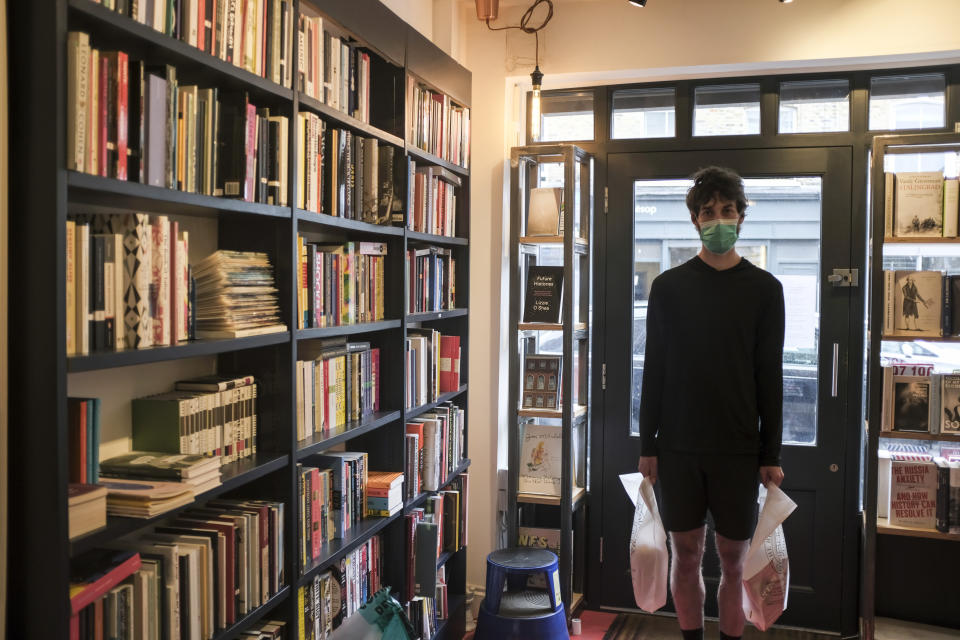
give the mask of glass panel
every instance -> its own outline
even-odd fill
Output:
[[[592,92],[555,92],[541,95],[541,132],[540,141],[569,141],[594,140],[594,97]]]
[[[695,92],[694,136],[735,135],[755,135],[760,133],[760,84],[741,84],[739,85],[718,85],[696,87]]]
[[[786,309],[786,331],[784,353],[784,444],[811,445],[816,443],[817,421],[821,214],[822,186],[820,177],[745,179],[746,195],[751,203],[736,250],[750,261],[774,274],[783,283]],[[638,435],[639,401],[646,341],[645,324],[649,285],[660,272],[686,262],[699,252],[700,244],[685,204],[685,194],[693,182],[682,180],[639,181],[634,182],[634,235],[632,401],[631,435]]]
[[[916,75],[882,76],[871,78],[869,105],[869,130],[887,130],[941,128],[945,126],[945,76],[941,73]]]
[[[675,133],[675,112],[676,96],[674,87],[658,87],[660,88],[619,90],[613,92],[612,109],[612,139],[673,137]]]
[[[849,81],[845,79],[825,80],[782,82],[780,86],[779,113],[779,133],[835,132],[849,131]]]

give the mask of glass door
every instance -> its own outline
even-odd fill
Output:
[[[826,277],[835,268],[850,267],[850,150],[838,148],[612,154],[609,158],[609,212],[607,216],[604,350],[607,375],[603,432],[601,607],[633,608],[628,552],[633,507],[619,482],[619,474],[636,471],[639,401],[644,359],[647,294],[654,278],[665,270],[687,262],[701,247],[685,204],[685,195],[692,182],[684,177],[709,164],[732,167],[744,176],[749,207],[737,249],[742,256],[776,276],[783,285],[786,309],[784,364],[784,421],[782,462],[786,476],[783,488],[800,506],[785,525],[792,574],[788,608],[779,622],[825,630],[840,631],[842,597],[850,597],[841,580],[841,550],[844,533],[843,495],[845,474],[841,470],[845,440],[858,434],[844,434],[846,403],[841,382],[846,374],[851,288],[835,288]],[[715,616],[719,566],[713,547],[709,544],[704,565],[707,616]],[[709,375],[723,375],[723,363],[717,362]]]

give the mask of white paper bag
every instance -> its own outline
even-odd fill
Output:
[[[745,618],[763,632],[772,625],[786,608],[789,586],[789,563],[782,523],[798,506],[772,482],[768,487],[761,487],[759,494],[760,513],[757,526],[745,561],[742,584],[743,594],[742,605]]]
[[[630,553],[631,575],[636,605],[647,612],[655,612],[666,604],[667,597],[668,564],[669,560],[665,531],[661,521],[656,499],[651,482],[638,473],[621,475],[621,481],[635,505],[635,512],[630,543]],[[642,480],[637,487],[637,481],[640,477]]]

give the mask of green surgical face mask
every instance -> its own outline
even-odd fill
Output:
[[[738,220],[719,219],[703,223],[700,227],[700,237],[707,250],[716,254],[723,254],[732,249],[738,238]]]

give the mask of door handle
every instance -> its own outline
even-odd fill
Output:
[[[838,397],[838,381],[839,359],[839,344],[834,341],[832,352],[832,374],[831,397]]]

